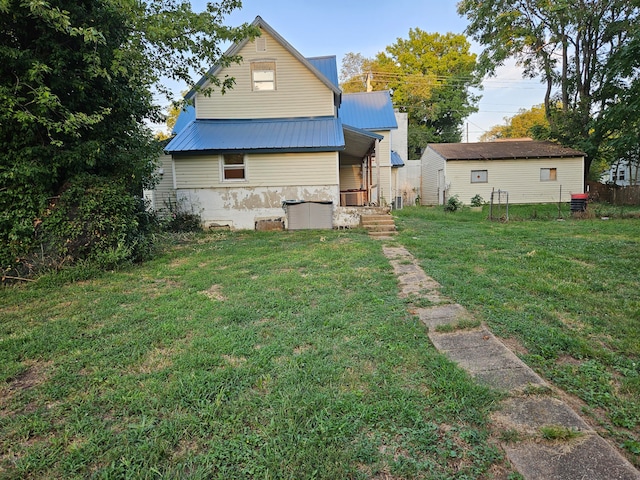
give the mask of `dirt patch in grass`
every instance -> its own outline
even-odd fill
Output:
[[[517,355],[527,355],[529,352],[527,348],[517,339],[512,337],[507,338],[500,338],[500,341],[510,350]]]
[[[247,360],[245,357],[238,357],[230,355],[222,355],[222,357],[225,361],[228,364],[233,367],[239,367],[245,364]]]
[[[304,344],[306,345],[300,345],[294,348],[293,353],[295,355],[300,355],[306,352],[315,348],[314,346],[309,344]]]
[[[200,292],[212,300],[220,301],[224,301],[227,299],[222,293],[222,286],[215,284],[208,289]]]
[[[42,362],[29,360],[25,363],[27,368],[16,376],[0,389],[0,417],[5,417],[15,413],[8,410],[12,400],[22,392],[36,387],[44,383],[48,378],[50,370],[54,362],[50,361]],[[23,411],[34,411],[35,405],[28,404],[24,406]]]
[[[138,372],[144,374],[148,374],[162,370],[170,367],[174,364],[172,358],[175,353],[175,348],[154,348],[147,356],[137,369]]]
[[[579,360],[570,355],[561,355],[557,357],[556,363],[559,364],[571,365],[580,366],[583,362]]]

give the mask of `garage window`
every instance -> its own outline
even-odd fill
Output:
[[[488,171],[486,170],[472,170],[471,173],[471,183],[487,183],[488,181]]]
[[[557,179],[557,169],[555,168],[541,168],[540,171],[540,181],[556,181]]]

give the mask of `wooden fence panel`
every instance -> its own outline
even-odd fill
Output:
[[[589,199],[593,201],[598,201],[607,202],[616,205],[640,205],[640,185],[628,186],[623,187],[608,185],[597,182],[588,182],[589,195]]]

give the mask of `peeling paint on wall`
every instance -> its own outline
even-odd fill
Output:
[[[333,185],[321,186],[277,187],[245,187],[198,189],[181,189],[176,192],[185,204],[190,204],[200,213],[205,226],[213,226],[226,225],[236,229],[254,229],[256,220],[260,219],[280,217],[285,215],[282,205],[284,200],[329,201],[338,207],[339,203],[339,185]]]

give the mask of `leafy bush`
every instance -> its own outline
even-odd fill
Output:
[[[202,219],[200,214],[195,212],[192,204],[189,209],[189,207],[185,205],[184,199],[181,201],[176,202],[169,200],[165,202],[165,208],[168,213],[166,216],[166,221],[163,225],[163,229],[170,232],[180,233],[181,232],[195,232],[202,231]]]
[[[52,200],[36,232],[42,251],[47,253],[53,266],[86,260],[96,264],[101,268],[111,268],[125,262],[142,260],[150,256],[152,244],[152,232],[155,222],[153,215],[146,211],[144,203],[141,198],[129,193],[123,184],[112,179],[89,175],[83,175],[71,181],[60,196]]]
[[[475,196],[471,198],[471,206],[477,207],[480,206],[484,205],[485,201],[484,201],[483,197],[478,194],[475,195]]]
[[[448,198],[447,202],[444,206],[444,210],[447,212],[454,212],[462,208],[463,204],[459,199],[457,195],[455,195]]]

